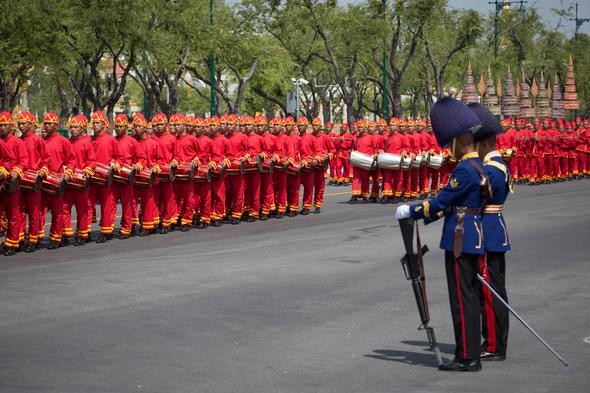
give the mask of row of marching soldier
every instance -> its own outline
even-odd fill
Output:
[[[306,119],[276,118],[268,122],[265,116],[246,116],[226,115],[204,119],[174,113],[169,119],[162,113],[155,115],[149,123],[141,113],[135,114],[131,122],[125,114],[115,116],[114,137],[107,116],[100,110],[92,114],[90,124],[94,136],[87,135],[89,123],[84,115],[74,116],[67,122],[71,138],[67,139],[58,133],[60,118],[50,111],[42,120],[42,138],[36,134],[38,126],[35,116],[27,112],[20,113],[16,121],[21,137],[15,136],[12,115],[7,112],[0,114],[0,175],[3,187],[0,206],[9,219],[3,254],[12,255],[19,249],[29,252],[36,251],[45,235],[45,216],[51,211],[48,249],[53,249],[69,244],[82,245],[89,241],[96,204],[100,206],[99,232],[94,239],[100,244],[114,237],[117,203],[121,204],[120,228],[117,235],[121,240],[136,235],[165,234],[175,227],[185,232],[193,228],[220,227],[223,219],[235,224],[301,214],[319,213],[322,208],[326,170],[335,150],[328,136],[322,132],[321,119],[314,119],[310,128]],[[72,210],[75,206],[77,221],[75,232],[72,223]]]
[[[330,135],[336,146],[336,153],[330,167],[330,181],[334,184],[346,184],[349,175],[352,179],[352,194],[350,202],[375,202],[379,200],[383,203],[420,199],[437,194],[438,190],[446,185],[450,174],[456,166],[456,161],[448,149],[441,148],[437,145],[430,126],[423,120],[408,120],[392,118],[389,124],[383,119],[376,121],[360,121],[353,124],[349,133],[347,124],[341,124],[339,133],[331,131]],[[497,138],[497,148],[505,161],[509,163],[513,182],[537,184],[577,179],[590,176],[590,121],[577,118],[574,123],[560,119],[537,119],[530,123],[522,119],[504,119],[501,123],[505,132]],[[347,167],[349,161],[353,170]]]

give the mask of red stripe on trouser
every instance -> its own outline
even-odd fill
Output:
[[[484,340],[487,344],[486,350],[489,352],[497,352],[497,345],[496,322],[493,306],[493,294],[486,287],[482,285],[482,291],[484,311],[484,316],[486,327]],[[483,274],[487,269],[487,254],[478,256],[480,270],[486,282],[491,285],[489,274]]]
[[[218,220],[222,219],[225,215],[226,193],[225,181],[225,177],[221,176],[221,177],[214,179],[210,182],[211,186],[212,213],[211,215],[213,219]]]
[[[382,195],[385,197],[391,197],[394,195],[393,192],[393,171],[391,170],[381,170],[381,173],[383,177],[383,184]]]
[[[261,180],[261,173],[247,173],[244,178],[245,200],[245,205],[249,207],[249,212],[251,216],[258,217],[260,209]]]
[[[191,181],[175,181],[173,184],[174,192],[176,199],[175,204],[178,211],[178,214],[181,218],[181,225],[189,225],[192,221],[195,209],[194,201],[194,183]]]
[[[125,184],[117,183],[113,185],[113,189],[115,197],[115,201],[120,200],[122,210],[120,224],[121,229],[121,233],[126,234],[130,234],[133,222],[134,211],[133,206],[133,184]]]
[[[153,187],[135,187],[134,190],[135,197],[140,200],[141,208],[141,215],[142,229],[147,230],[154,229],[156,223],[154,223],[157,212],[157,208],[154,200],[153,191]]]
[[[41,206],[42,202],[41,197],[41,192],[37,192],[25,190],[26,191],[21,191],[21,202],[23,213],[23,230],[26,223],[26,215],[28,215],[29,221],[29,231],[28,229],[30,243],[37,244],[37,239],[40,232],[44,231],[44,229],[41,225],[41,217],[42,211]]]
[[[116,204],[114,194],[110,185],[108,186],[93,184],[90,189],[89,197],[92,202],[98,199],[101,210],[101,216],[99,225],[103,234],[111,234],[113,231],[117,205]]]
[[[233,217],[238,219],[242,216],[244,209],[244,193],[245,189],[244,176],[242,175],[228,175],[226,179],[226,194],[229,199],[230,200],[226,200],[226,205],[228,205],[231,211]]]
[[[79,190],[69,189],[64,192],[63,202],[64,210],[63,214],[64,218],[64,227],[70,229],[72,228],[71,221],[71,215],[72,207],[75,205],[77,217],[77,233],[80,237],[84,238],[88,237],[88,229],[91,224],[90,218],[88,216],[88,211],[89,195],[88,190]],[[74,234],[66,233],[67,236],[71,236]]]
[[[154,198],[157,204],[160,217],[162,220],[162,225],[166,228],[170,226],[172,222],[175,222],[178,215],[178,208],[175,193],[177,187],[173,186],[177,183],[164,182],[160,182],[154,186]]]
[[[314,172],[303,172],[300,176],[300,181],[303,186],[303,208],[309,208],[312,206],[313,196]]]
[[[287,175],[287,198],[290,209],[291,212],[295,212],[299,207],[300,182],[300,175]]]
[[[55,241],[60,241],[63,228],[63,196],[54,196],[47,194],[43,194],[43,200],[44,206],[51,210],[51,215],[50,240]]]
[[[463,346],[463,355],[462,359],[467,359],[467,344],[465,326],[465,318],[463,304],[462,293],[461,288],[459,268],[459,264],[457,259],[455,256],[454,261],[454,265],[456,286],[457,298],[458,298],[460,314],[461,333]]]
[[[261,209],[264,214],[268,214],[275,206],[274,183],[274,179],[273,174],[266,173],[261,175],[261,188],[260,193],[261,205]],[[281,172],[285,173],[284,171]]]
[[[199,211],[200,218],[203,222],[208,223],[210,222],[212,209],[211,183],[204,182],[202,183],[195,183],[194,188],[194,202],[195,200],[194,209]]]

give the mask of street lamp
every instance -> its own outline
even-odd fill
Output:
[[[291,78],[291,79],[295,86],[295,100],[296,98],[295,119],[297,120],[299,116],[299,90],[301,85],[306,85],[310,82],[305,79],[301,78],[295,79],[296,78]]]
[[[497,0],[493,1],[489,1],[488,4],[495,5],[494,33],[494,58],[497,59],[498,47],[498,31],[499,17],[500,13],[504,10],[510,10],[510,6],[514,4],[520,3],[519,12],[523,13],[525,11],[524,4],[529,2],[524,0],[513,1],[503,0]]]
[[[215,84],[216,86],[215,77],[215,62],[214,57],[213,50],[211,50],[209,56],[210,85],[210,107],[211,117],[216,116],[216,91]],[[214,0],[209,0],[209,21],[210,33],[213,34],[214,24],[213,12]]]

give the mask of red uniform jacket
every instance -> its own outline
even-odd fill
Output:
[[[72,172],[75,166],[75,158],[72,152],[70,141],[56,132],[45,140],[45,158],[42,160],[47,164],[47,168],[51,171],[61,173],[68,171]]]
[[[118,148],[117,143],[114,137],[106,133],[101,134],[103,135],[93,137],[92,142],[96,160],[97,163],[105,164],[109,165],[115,162],[119,157]]]
[[[47,166],[43,159],[45,155],[45,144],[42,138],[32,132],[28,132],[22,139],[26,149],[28,157],[27,168],[35,171],[40,170],[43,166]]]
[[[79,137],[71,140],[72,148],[72,152],[75,158],[75,168],[84,170],[88,175],[92,175],[96,166],[96,162],[94,150],[92,145],[90,136],[86,135],[80,135]]]
[[[138,142],[138,149],[141,153],[141,157],[138,162],[145,168],[152,168],[156,166],[160,162],[162,162],[162,156],[160,148],[158,142],[154,139],[147,136]]]
[[[201,164],[206,164],[212,160],[213,154],[213,142],[207,135],[202,135],[196,138],[198,147],[197,156]],[[223,155],[221,154],[219,160],[223,159]]]
[[[309,133],[305,133],[301,138],[300,148],[299,152],[301,161],[305,161],[310,162],[314,157],[319,155],[319,149],[317,145],[317,140],[313,135]]]
[[[139,162],[145,162],[146,159],[145,154],[139,147],[138,141],[134,138],[126,134],[121,137],[116,138],[117,145],[118,157],[117,162],[121,165],[134,165]]]
[[[357,138],[356,143],[355,149],[361,153],[373,156],[376,153],[376,149],[374,144],[374,140],[373,136],[368,134],[364,134],[364,135]]]
[[[316,139],[316,147],[318,151],[319,155],[324,156],[328,154],[334,155],[336,151],[335,147],[332,141],[329,136],[322,132],[321,132],[316,136],[313,137]]]
[[[389,153],[402,154],[406,150],[405,145],[405,139],[403,135],[396,132],[396,133],[390,135],[387,141],[386,146],[386,152]]]
[[[0,165],[8,172],[15,171],[21,177],[23,173],[27,168],[28,156],[26,147],[22,140],[12,134],[8,134],[6,138],[0,138]],[[7,176],[7,172],[3,175]]]
[[[194,160],[194,158],[198,157],[199,149],[199,145],[197,139],[194,135],[185,133],[176,141],[176,150],[175,157],[177,157],[180,162],[190,162]],[[202,161],[205,165],[208,161],[208,160]]]
[[[350,152],[355,144],[355,140],[356,140],[355,136],[349,132],[347,132],[342,135],[342,141],[340,153],[339,152],[339,157],[345,159],[349,159],[350,155]]]
[[[228,148],[228,139],[224,135],[218,134],[212,139],[211,152],[211,159],[217,163],[220,164],[223,159],[225,158],[226,152]]]
[[[228,141],[225,153],[225,157],[232,161],[236,159],[240,159],[248,154],[249,148],[249,142],[247,136],[240,132],[235,132],[227,139]]]
[[[159,164],[170,164],[174,160],[178,161],[176,156],[177,148],[177,138],[168,132],[163,132],[161,136],[157,136],[156,140],[158,143],[160,148],[161,156]]]

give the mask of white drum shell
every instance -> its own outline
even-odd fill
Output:
[[[402,156],[398,154],[388,153],[380,153],[377,159],[378,167],[384,169],[392,170],[396,170],[400,169],[402,158]]]
[[[401,169],[404,170],[409,170],[411,166],[412,162],[412,158],[409,156],[406,156],[402,157],[401,165]]]
[[[416,155],[412,161],[412,165],[411,163],[412,168],[420,168],[422,164],[423,156],[419,154],[417,155]]]
[[[357,151],[351,151],[350,156],[350,162],[352,166],[367,170],[371,170],[375,168],[373,156],[368,155]]]
[[[436,170],[440,169],[444,160],[443,156],[441,155],[431,155],[433,154],[429,155],[427,163],[428,167],[429,167]]]

